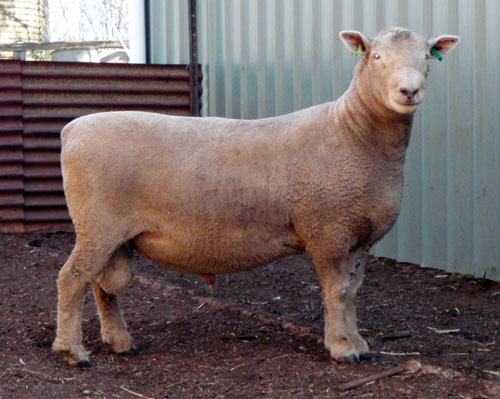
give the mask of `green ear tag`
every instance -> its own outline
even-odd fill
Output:
[[[441,60],[442,62],[443,58],[439,52],[434,48],[433,49],[432,47],[431,52],[440,62]]]
[[[360,56],[362,55],[362,46],[360,45],[358,45],[357,52],[356,50],[355,55],[359,57]]]

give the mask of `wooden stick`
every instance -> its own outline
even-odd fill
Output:
[[[154,399],[154,398],[146,396],[142,394],[131,390],[123,386],[120,386],[121,389],[135,396],[145,399]]]
[[[170,384],[163,388],[165,389],[170,388],[174,386],[182,384],[191,380],[191,378],[187,378],[189,379],[186,379],[173,383]]]
[[[384,355],[397,356],[418,356],[422,354],[419,352],[390,352],[380,351],[379,353]]]
[[[394,334],[388,335],[382,337],[382,340],[386,341],[387,340],[395,340],[403,338],[407,338],[412,336],[411,332],[407,330],[403,331],[395,332]]]
[[[402,366],[397,366],[399,367],[394,368],[366,377],[354,380],[350,382],[344,384],[339,387],[341,391],[349,390],[380,379],[398,374],[402,373],[406,369]]]

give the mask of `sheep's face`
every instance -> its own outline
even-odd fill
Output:
[[[403,28],[391,28],[380,32],[371,40],[359,32],[353,31],[345,31],[340,33],[340,37],[351,51],[363,57],[362,62],[357,70],[357,77],[369,91],[363,91],[371,93],[388,108],[400,114],[408,115],[414,113],[424,98],[425,90],[425,81],[430,68],[429,63],[431,59],[446,54],[458,44],[459,37],[449,35],[428,39]]]

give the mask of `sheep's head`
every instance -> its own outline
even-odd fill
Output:
[[[372,94],[387,107],[400,114],[408,115],[414,113],[423,99],[425,91],[425,81],[429,71],[429,61],[434,58],[440,58],[453,49],[461,39],[457,36],[447,35],[427,39],[406,29],[400,28],[391,28],[379,32],[372,40],[358,31],[340,31],[340,37],[352,52],[362,57],[356,72],[363,85],[370,89],[363,92]]]

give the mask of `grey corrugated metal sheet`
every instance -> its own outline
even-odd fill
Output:
[[[481,275],[486,266],[494,267],[487,275],[500,280],[500,53],[497,48],[500,41],[500,2],[496,0],[342,0],[273,0],[206,0],[198,2],[199,16],[199,60],[204,69],[204,105],[201,114],[243,118],[257,118],[286,113],[315,104],[335,99],[348,87],[356,60],[341,44],[337,33],[344,29],[358,29],[370,35],[387,26],[402,26],[428,36],[446,33],[461,35],[463,41],[442,63],[435,63],[428,82],[427,97],[417,115],[406,165],[406,190],[402,212],[396,227],[376,248],[376,254],[459,272]],[[186,20],[186,2],[179,0],[150,0],[153,62],[187,62],[187,26],[182,21]]]
[[[60,130],[72,119],[90,113],[115,110],[134,110],[183,115],[191,115],[190,87],[189,72],[186,65],[145,65],[45,62],[28,62],[8,60],[0,60],[0,231],[31,231],[43,229],[71,230],[72,226],[65,203],[60,166]]]

